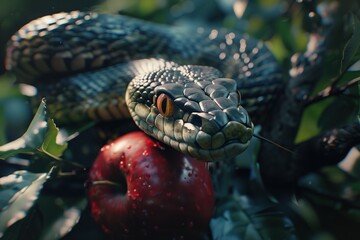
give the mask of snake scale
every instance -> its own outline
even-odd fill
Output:
[[[255,40],[244,34],[215,29],[161,25],[125,16],[74,11],[69,13],[60,13],[43,17],[30,22],[12,36],[7,49],[6,68],[16,74],[18,81],[34,85],[37,89],[37,98],[45,97],[49,111],[58,123],[68,123],[92,120],[103,121],[132,117],[139,128],[159,140],[184,153],[205,161],[211,161],[233,157],[245,150],[252,136],[254,123],[261,122],[274,104],[276,96],[283,87],[281,68],[263,42]]]

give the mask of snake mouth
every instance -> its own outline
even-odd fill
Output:
[[[233,158],[242,153],[248,147],[248,143],[244,144],[234,140],[233,141],[229,141],[227,144],[222,147],[218,149],[212,149],[208,150],[199,148],[200,149],[193,149],[189,146],[189,155],[202,161],[210,162]]]
[[[205,149],[201,147],[198,143],[191,145],[185,142],[178,142],[171,139],[166,136],[163,138],[163,142],[178,150],[183,153],[197,159],[201,161],[208,162],[220,161],[226,159],[230,159],[235,157],[240,154],[245,150],[246,150],[250,141],[243,143],[237,140],[233,140],[227,141],[224,145],[219,148],[215,149]],[[160,135],[162,134],[158,134],[158,136]]]
[[[196,128],[188,123],[182,124],[181,132],[181,138],[176,134],[178,132],[176,122],[175,124],[174,136],[168,132],[160,130],[156,128],[149,129],[149,134],[154,136],[155,135],[157,139],[189,156],[193,157],[199,160],[208,162],[222,160],[232,158],[243,152],[247,147],[252,136],[252,127],[248,127],[238,122],[230,121],[222,128],[213,134],[211,135],[205,132],[200,128]]]
[[[232,158],[243,152],[247,147],[252,137],[253,131],[252,125],[249,127],[241,123],[233,121],[230,121],[224,126],[215,134],[211,136],[211,140],[199,131],[198,136],[196,139],[197,151],[189,146],[191,156],[198,158],[205,161],[212,161],[221,160],[227,158]]]
[[[135,116],[137,125],[147,133],[162,142],[185,154],[197,159],[201,161],[210,162],[233,158],[243,152],[247,147],[252,136],[253,131],[252,124],[250,128],[241,122],[233,121],[229,121],[221,128],[216,124],[208,124],[201,127],[194,126],[192,123],[187,122],[182,119],[170,119],[158,115],[152,123],[148,118],[144,121],[141,117]]]
[[[245,143],[242,143],[238,141],[234,140],[231,140],[221,147],[217,149],[204,149],[200,147],[193,147],[189,145],[188,144],[186,149],[182,149],[182,152],[191,156],[201,161],[209,162],[218,161],[226,159],[230,159],[235,157],[240,154],[245,150],[247,149],[249,142]]]

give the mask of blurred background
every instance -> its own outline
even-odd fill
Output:
[[[22,26],[32,20],[45,15],[65,11],[77,10],[102,12],[127,15],[160,23],[173,25],[180,24],[188,24],[209,27],[223,27],[239,32],[245,32],[256,38],[264,40],[283,67],[285,79],[288,75],[291,56],[295,53],[305,51],[308,41],[308,37],[320,21],[319,12],[323,11],[323,3],[330,4],[337,1],[289,0],[130,0],[64,0],[60,1],[50,0],[2,0],[0,6],[0,145],[15,139],[24,133],[33,116],[33,111],[30,101],[32,96],[19,86],[15,84],[16,80],[14,76],[6,71],[3,64],[6,52],[6,44],[10,37]],[[331,98],[308,107],[303,117],[296,141],[301,142],[317,134],[322,130],[350,122],[357,116],[359,108],[359,99],[349,99],[335,100]],[[351,34],[350,25],[339,25],[329,45],[323,76],[318,82],[315,93],[329,85],[331,79],[338,74],[344,47]],[[88,216],[81,219],[72,232],[66,239],[75,239],[79,236],[85,239],[103,239],[103,235]],[[341,5],[341,12],[346,13],[352,11],[359,16],[360,12],[358,0],[350,0]],[[320,212],[315,212],[306,205],[302,205],[298,211],[302,217],[310,221],[318,219],[313,216]],[[321,220],[336,222],[337,217],[343,217],[343,212],[327,216],[328,209],[321,209],[323,216]],[[8,174],[14,171],[11,164],[0,161],[0,176]],[[43,197],[39,205],[46,209],[54,208],[50,203],[54,198]],[[345,74],[342,81],[345,82],[359,75],[360,70],[349,72]],[[339,180],[341,174],[331,172],[332,180],[337,183],[345,183],[344,178]],[[67,197],[56,198],[61,206],[68,204]],[[335,201],[331,205],[331,210],[338,211],[341,206]],[[358,222],[353,222],[351,217],[348,224],[359,223],[359,209],[354,209]],[[316,178],[310,180],[322,186],[327,185]],[[324,196],[319,202],[321,206],[325,204]],[[356,85],[353,90],[358,96],[359,91]],[[312,239],[335,239],[321,237]],[[327,190],[332,191],[333,185],[329,186]],[[64,211],[60,208],[53,210],[60,212]],[[360,188],[357,181],[358,194]],[[360,59],[359,53],[356,59]],[[351,229],[356,230],[356,226]]]

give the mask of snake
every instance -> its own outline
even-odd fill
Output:
[[[92,12],[71,11],[52,14],[33,20],[18,30],[8,42],[5,64],[6,69],[14,73],[18,82],[34,86],[38,90],[34,99],[45,98],[48,110],[57,123],[64,125],[89,121],[113,121],[131,118],[141,130],[160,141],[185,154],[203,161],[216,161],[235,157],[246,149],[253,135],[254,125],[265,121],[284,85],[281,68],[276,59],[264,42],[255,39],[244,33],[238,33],[225,29],[191,26],[171,26],[121,15]]]

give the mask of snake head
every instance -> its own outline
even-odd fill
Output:
[[[203,161],[214,161],[235,157],[246,149],[252,136],[253,130],[253,125],[246,110],[240,104],[240,97],[235,79],[217,78],[217,74],[204,80],[199,76],[194,78],[188,75],[188,65],[185,70],[181,66],[176,70],[163,70],[138,78],[133,79],[128,88],[126,99],[131,115],[138,126],[144,131],[155,138],[186,154]],[[154,81],[155,76],[163,80]]]

